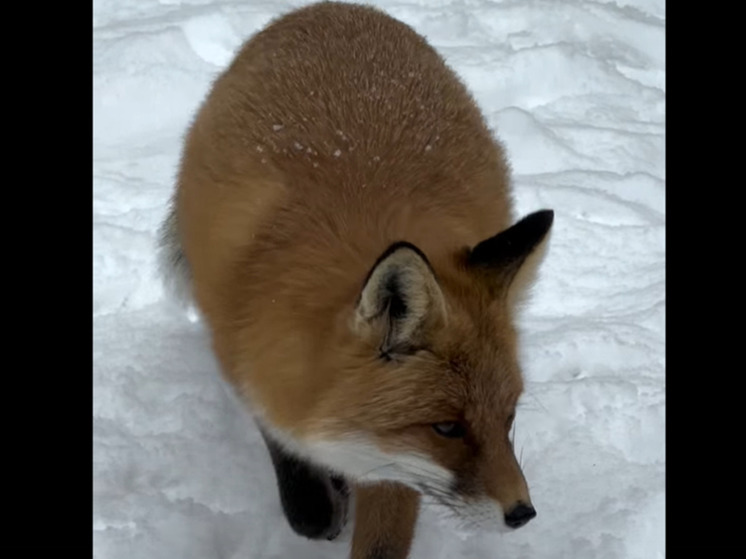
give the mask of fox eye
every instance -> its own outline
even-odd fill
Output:
[[[465,428],[463,424],[459,422],[442,422],[431,425],[437,434],[447,438],[462,438],[465,434]]]

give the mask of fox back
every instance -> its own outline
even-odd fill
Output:
[[[244,399],[266,433],[289,453],[360,483],[393,481],[455,507],[474,525],[511,526],[510,511],[532,509],[527,486],[513,453],[509,434],[523,384],[514,325],[515,304],[533,274],[552,223],[552,211],[540,211],[513,224],[509,170],[504,153],[464,85],[423,38],[406,25],[370,7],[322,2],[287,14],[250,39],[211,88],[186,137],[172,215],[163,228],[167,258],[189,276],[192,293],[209,326],[222,371]]]

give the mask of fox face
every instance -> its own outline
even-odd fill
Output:
[[[526,482],[514,454],[510,434],[523,384],[512,320],[512,296],[520,274],[539,253],[554,217],[550,210],[529,215],[514,226],[472,248],[453,253],[449,258],[433,263],[418,248],[407,243],[396,243],[384,252],[372,268],[354,305],[340,315],[331,350],[322,352],[328,357],[319,366],[337,368],[336,381],[316,406],[303,437],[304,454],[358,482],[391,480],[405,484],[451,509],[468,527],[492,529],[520,527],[535,516]]]

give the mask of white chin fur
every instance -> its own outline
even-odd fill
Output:
[[[515,530],[505,525],[503,510],[499,503],[491,499],[486,498],[475,502],[463,503],[458,508],[459,512],[457,516],[448,509],[438,507],[441,518],[447,519],[449,524],[456,524],[456,533],[463,538],[467,538],[471,535],[481,533],[507,533]]]

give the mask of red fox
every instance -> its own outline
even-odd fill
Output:
[[[291,528],[305,537],[335,539],[347,521],[350,499],[357,500],[351,554],[356,559],[401,559],[409,555],[421,494],[449,508],[472,526],[489,529],[521,527],[536,515],[509,436],[523,385],[514,324],[515,306],[543,255],[553,220],[552,210],[540,210],[514,223],[509,167],[504,154],[467,89],[426,40],[408,26],[371,7],[325,1],[285,14],[246,42],[204,100],[186,136],[171,210],[161,229],[162,266],[187,287],[208,326],[221,370],[256,418],[276,471],[280,500]]]

